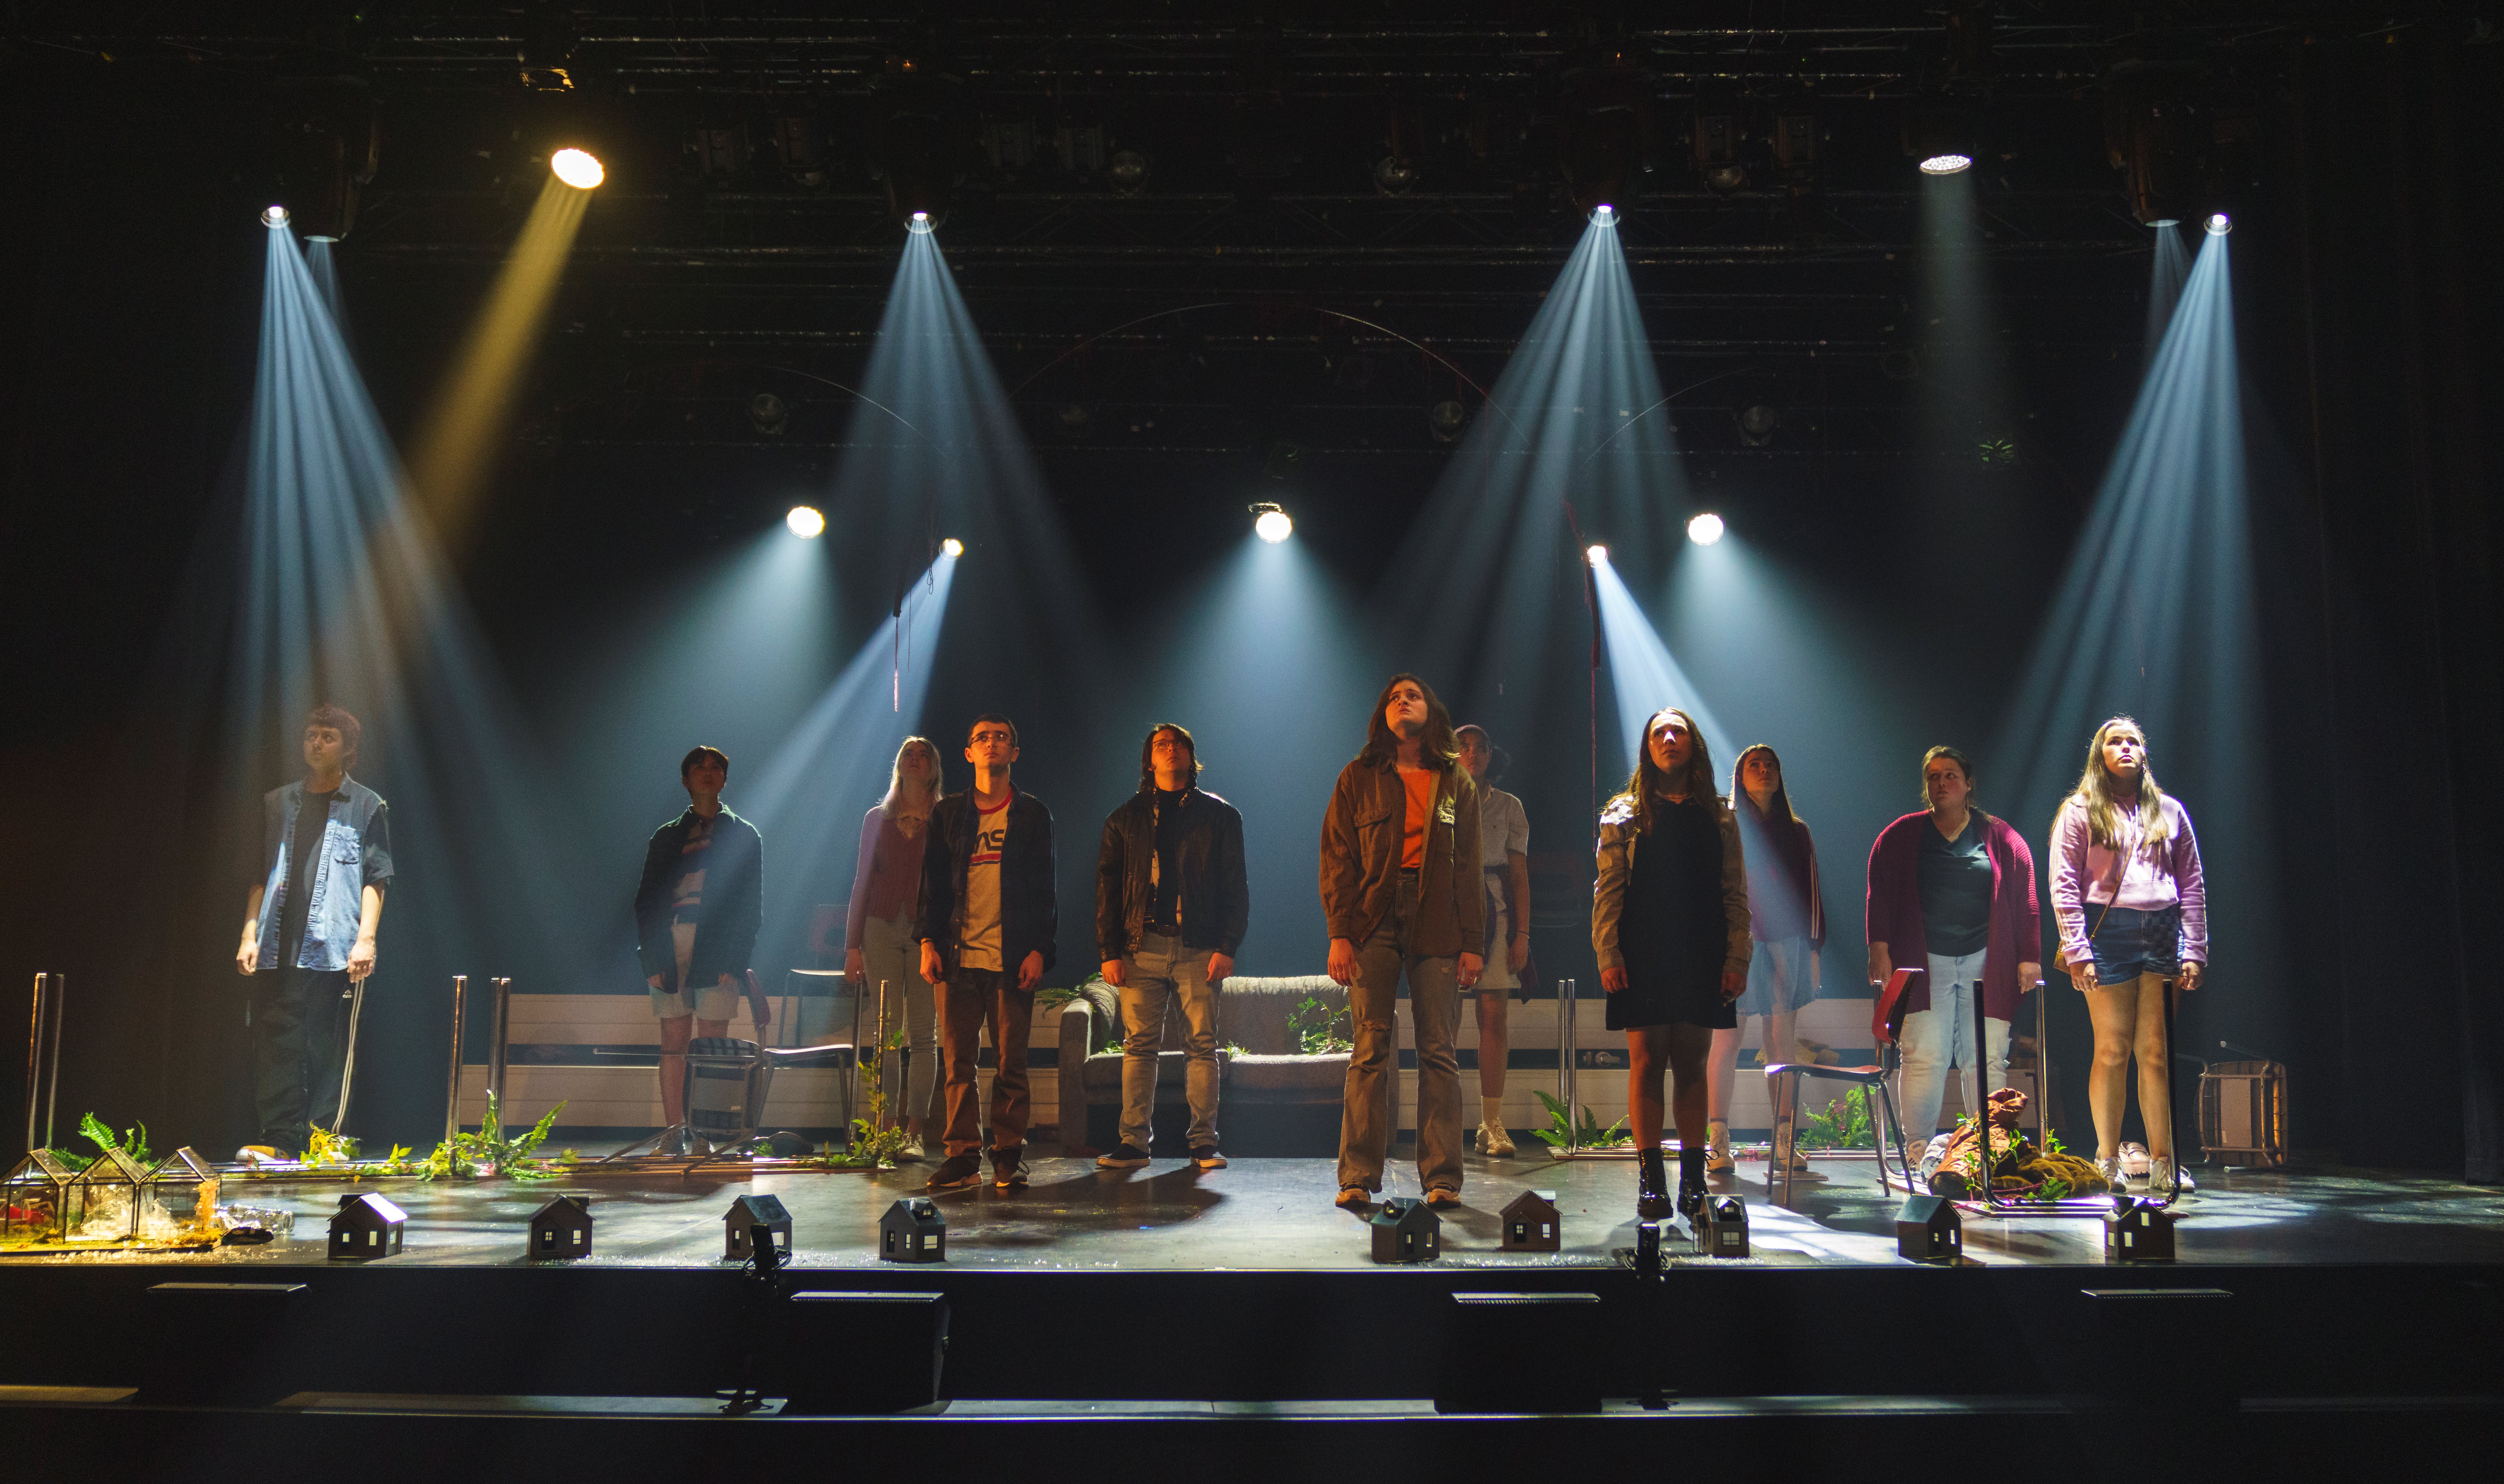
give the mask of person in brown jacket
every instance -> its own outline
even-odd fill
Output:
[[[1337,1205],[1361,1209],[1380,1188],[1390,1129],[1387,1077],[1396,1075],[1394,1017],[1401,974],[1408,975],[1418,1057],[1418,1169],[1429,1205],[1456,1206],[1462,1182],[1461,1092],[1456,1053],[1459,989],[1475,984],[1480,972],[1486,896],[1481,876],[1478,792],[1459,754],[1448,713],[1421,678],[1402,673],[1393,676],[1373,710],[1365,749],[1341,771],[1325,817],[1320,847],[1320,892],[1331,936],[1327,973],[1350,990],[1354,1047],[1346,1079]]]

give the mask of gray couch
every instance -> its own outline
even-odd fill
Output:
[[[1289,1013],[1309,996],[1341,1013],[1346,1007],[1347,990],[1323,975],[1279,978],[1231,977],[1219,994],[1221,1109],[1286,1106],[1336,1107],[1342,1102],[1348,1056],[1345,1053],[1306,1055],[1295,1053],[1288,1024]],[[1116,991],[1098,982],[1088,984],[1063,1008],[1059,1023],[1059,1075],[1062,1141],[1072,1148],[1086,1143],[1089,1107],[1120,1108],[1123,1061]],[[1157,1102],[1181,1109],[1185,1096],[1185,1063],[1179,1009],[1168,1009],[1158,1063]],[[1392,1083],[1396,1128],[1397,1078]]]

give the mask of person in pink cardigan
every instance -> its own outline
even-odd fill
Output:
[[[900,1118],[906,1131],[905,1159],[925,1158],[924,1134],[942,1119],[934,990],[919,972],[917,912],[927,822],[944,784],[939,752],[927,739],[910,736],[900,746],[892,764],[888,791],[864,816],[847,919],[845,965],[847,979],[875,1011],[884,983],[886,1018],[877,1034],[881,1045],[891,1039],[899,1022],[905,1028],[908,1056],[902,1077],[887,1082],[889,1125]]]
[[[1900,817],[1881,832],[1869,857],[1866,918],[1869,978],[1882,984],[1899,964],[1928,970],[1908,987],[1899,1106],[1916,1148],[1934,1134],[1951,1063],[1972,1071],[1979,1050],[1989,1090],[2003,1087],[2010,1024],[2021,994],[2039,980],[2040,919],[2032,853],[2018,830],[1971,806],[1975,775],[1969,759],[1954,746],[1932,746],[1922,760],[1926,810]],[[1985,1048],[1972,1046],[1974,996],[1980,994],[1986,1019]],[[1979,1108],[1982,1094],[1967,1081],[1966,1107]]]
[[[2097,1166],[2117,1191],[2124,1185],[2119,1147],[2132,1052],[2138,1054],[2141,1116],[2150,1149],[2147,1189],[2172,1191],[2191,1185],[2174,1164],[2163,996],[2169,980],[2187,991],[2199,987],[2208,955],[2204,875],[2192,820],[2179,801],[2160,789],[2148,766],[2145,734],[2132,718],[2118,715],[2103,724],[2093,738],[2084,774],[2053,823],[2051,893],[2068,974],[2088,1002],[2096,1042],[2088,1093],[2098,1137]]]

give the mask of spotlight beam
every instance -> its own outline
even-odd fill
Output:
[[[1628,758],[1639,755],[1646,721],[1664,707],[1676,707],[1695,717],[1717,766],[1726,768],[1736,758],[1732,741],[1611,564],[1603,562],[1591,565],[1619,726]]]
[[[589,199],[588,193],[550,176],[436,397],[410,463],[411,485],[447,542],[464,538],[510,413],[510,400],[530,361]]]

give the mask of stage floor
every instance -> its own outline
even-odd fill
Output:
[[[596,1222],[594,1257],[570,1266],[688,1267],[721,1261],[724,1211],[741,1193],[776,1194],[793,1217],[797,1267],[893,1267],[876,1260],[877,1219],[899,1196],[920,1193],[930,1163],[875,1175],[725,1168],[588,1175],[539,1183],[229,1179],[223,1200],[295,1210],[295,1238],[204,1253],[15,1258],[8,1265],[137,1261],[222,1268],[324,1263],[326,1218],[345,1190],[380,1189],[408,1212],[405,1252],[381,1266],[524,1266],[523,1230],[530,1214],[558,1192],[588,1195]],[[935,1193],[949,1221],[950,1268],[1084,1272],[1372,1269],[1363,1221],[1333,1206],[1334,1167],[1328,1159],[1246,1158],[1207,1173],[1170,1159],[1134,1171],[1097,1171],[1090,1160],[1036,1157],[1027,1190],[974,1189]],[[2304,1172],[2195,1172],[2202,1188],[2178,1206],[2177,1256],[2182,1264],[2504,1263],[2504,1191],[2387,1172],[2320,1170]],[[1635,1164],[1622,1156],[1554,1161],[1541,1154],[1505,1160],[1470,1157],[1462,1206],[1444,1213],[1443,1268],[1586,1268],[1612,1265],[1611,1250],[1632,1246]],[[1747,1199],[1755,1256],[1740,1266],[1897,1265],[1892,1223],[1903,1192],[1881,1193],[1873,1161],[1866,1157],[1813,1158],[1814,1175],[1797,1180],[1791,1211],[1771,1203],[1764,1159],[1746,1160],[1714,1188]],[[1988,1265],[2102,1264],[2101,1224],[2074,1218],[1988,1218],[1967,1214],[1967,1259]],[[1500,1208],[1528,1188],[1555,1191],[1564,1225],[1564,1250],[1548,1256],[1498,1252]],[[1414,1170],[1394,1165],[1386,1194],[1416,1193]]]

